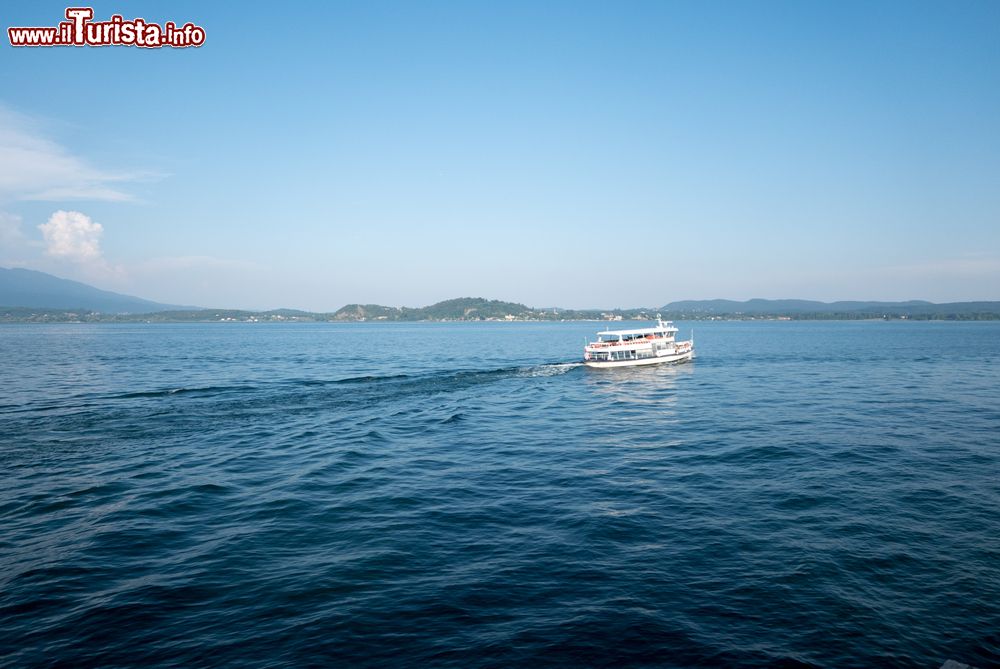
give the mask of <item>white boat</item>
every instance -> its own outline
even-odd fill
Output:
[[[584,349],[584,365],[600,368],[657,364],[690,360],[694,356],[693,337],[686,341],[675,341],[675,335],[679,330],[669,321],[664,321],[658,317],[655,327],[624,330],[608,330],[597,333],[598,341],[587,343]]]

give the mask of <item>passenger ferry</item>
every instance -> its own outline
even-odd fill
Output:
[[[693,356],[693,334],[689,341],[675,341],[675,335],[679,330],[669,321],[664,321],[658,317],[656,327],[625,330],[608,330],[597,333],[598,341],[586,344],[584,351],[584,365],[600,368],[655,364],[690,360]]]

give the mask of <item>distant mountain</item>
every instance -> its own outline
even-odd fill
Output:
[[[363,320],[414,321],[419,320],[474,320],[503,319],[509,316],[520,318],[530,318],[541,313],[522,304],[479,298],[456,298],[420,308],[401,307],[401,308],[372,305],[351,304],[343,307],[333,314],[333,320],[344,320],[348,321]]]
[[[844,312],[875,308],[927,305],[932,303],[919,301],[904,302],[842,301],[830,303],[808,300],[784,299],[771,300],[758,298],[745,301],[737,301],[720,299],[708,300],[692,300],[673,302],[663,307],[664,310],[671,311],[700,312],[708,314],[730,314],[734,313],[755,314],[771,314],[780,313],[784,314],[814,312]]]
[[[860,301],[840,301],[828,303],[817,301],[784,299],[780,300],[752,299],[744,302],[718,299],[714,300],[692,300],[673,302],[663,306],[662,311],[676,318],[680,315],[688,317],[725,316],[789,316],[800,317],[805,315],[847,317],[940,317],[957,316],[965,317],[1000,313],[1000,302],[963,302],[938,304],[917,300],[898,302]]]
[[[336,311],[333,315],[333,320],[355,321],[358,320],[400,320],[399,313],[403,310],[392,307],[372,304],[349,304]]]
[[[145,313],[193,308],[159,303],[135,297],[98,289],[80,282],[64,279],[42,272],[20,268],[10,269],[0,268],[0,306],[45,309],[75,309],[108,313]]]
[[[85,284],[30,270],[0,268],[0,322],[234,322],[472,321],[651,320],[660,311],[664,318],[679,320],[720,319],[815,319],[858,320],[874,318],[928,320],[1000,320],[1000,301],[965,302],[937,304],[925,301],[886,302],[872,301],[841,301],[829,303],[807,300],[694,300],[671,302],[658,309],[634,308],[572,310],[555,307],[533,308],[520,303],[471,297],[455,298],[424,307],[394,307],[372,304],[349,304],[333,313],[318,313],[289,309],[254,311],[231,309],[208,309],[168,305],[97,289]]]
[[[432,319],[470,319],[503,318],[508,315],[525,315],[534,311],[523,304],[507,302],[498,300],[488,300],[481,298],[457,298],[440,302],[422,309],[426,317]]]
[[[345,306],[332,315],[331,320],[346,321],[378,320],[397,321],[438,320],[504,320],[509,317],[520,320],[595,320],[621,316],[624,320],[649,320],[659,311],[664,317],[678,320],[689,319],[722,318],[868,319],[873,318],[957,319],[965,320],[994,319],[1000,317],[1000,302],[971,302],[936,304],[917,300],[898,302],[864,301],[842,301],[827,303],[818,301],[786,299],[780,300],[754,299],[746,301],[721,300],[681,301],[669,303],[658,309],[571,310],[556,308],[532,308],[522,304],[479,298],[458,298],[419,308],[353,304]]]

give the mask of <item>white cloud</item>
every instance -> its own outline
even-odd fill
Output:
[[[131,196],[119,188],[119,183],[138,180],[142,175],[108,172],[93,166],[42,134],[36,123],[25,117],[0,106],[0,201],[25,200],[93,200],[116,201],[132,200]]]
[[[59,210],[52,214],[47,223],[37,226],[42,233],[46,244],[46,253],[51,256],[68,259],[83,263],[101,262],[100,238],[103,233],[103,226],[81,212]]]

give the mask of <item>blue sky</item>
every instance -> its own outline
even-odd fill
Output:
[[[484,296],[542,306],[627,307],[698,298],[925,299],[937,301],[1000,299],[1000,3],[779,2],[265,3],[144,2],[94,2],[96,20],[118,13],[155,22],[193,22],[206,28],[207,42],[199,49],[57,48],[0,48],[0,265],[29,267],[160,301],[211,306],[332,310],[350,302],[418,306],[457,296]],[[67,5],[38,1],[3,8],[3,27],[57,25]]]

